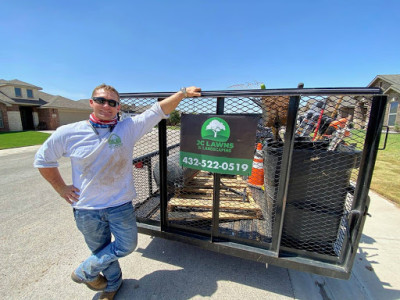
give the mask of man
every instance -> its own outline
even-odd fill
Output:
[[[104,290],[99,299],[113,299],[122,284],[122,275],[118,259],[125,256],[134,251],[137,244],[137,233],[136,220],[132,200],[137,195],[133,184],[132,165],[133,147],[137,140],[153,128],[162,118],[166,118],[177,106],[184,97],[193,97],[200,96],[201,89],[196,87],[183,88],[178,92],[167,98],[155,104],[149,109],[140,115],[117,122],[117,114],[120,109],[120,102],[119,93],[111,86],[103,84],[94,89],[90,103],[93,111],[88,121],[83,121],[59,127],[36,153],[34,165],[60,196],[72,205],[77,226],[82,233],[88,246],[92,253],[71,275],[73,281],[86,284],[92,290]],[[63,156],[71,158],[73,185],[66,185],[58,169],[58,160]],[[111,235],[115,237],[111,243]]]

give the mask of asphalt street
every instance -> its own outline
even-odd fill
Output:
[[[263,264],[209,251],[185,244],[140,234],[138,248],[134,253],[121,260],[124,283],[116,299],[309,299],[400,299],[400,261],[398,253],[400,246],[400,208],[371,192],[370,217],[366,222],[350,280],[340,280],[287,269],[271,265],[267,267]],[[3,299],[97,299],[99,294],[71,281],[70,274],[75,268],[89,253],[82,237],[75,226],[71,207],[53,191],[51,187],[32,166],[33,158],[38,146],[0,151],[0,241],[0,288]],[[67,182],[71,182],[69,161],[63,158],[60,163],[60,170]]]

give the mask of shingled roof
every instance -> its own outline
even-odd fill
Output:
[[[39,92],[39,95],[40,99],[44,100],[45,104],[41,105],[41,107],[46,108],[56,108],[58,109],[62,108],[66,109],[85,110],[91,111],[92,110],[89,104],[89,101],[74,101],[64,97],[57,95],[53,95],[42,92]]]
[[[14,86],[22,86],[28,88],[32,88],[38,90],[39,100],[32,99],[14,98],[7,97],[7,95],[0,91],[0,103],[3,103],[8,106],[14,105],[34,106],[38,106],[44,108],[66,109],[70,109],[80,111],[90,111],[92,110],[89,104],[89,101],[74,101],[70,99],[57,95],[53,95],[40,91],[43,88],[21,81],[16,79],[12,80],[8,80],[0,79],[0,87],[9,85]]]
[[[38,90],[42,90],[42,88],[25,82],[16,79],[10,80],[8,80],[0,79],[0,86],[12,85],[15,86],[21,86],[34,88]]]

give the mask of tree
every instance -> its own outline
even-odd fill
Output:
[[[170,116],[167,120],[167,125],[171,126],[175,126],[180,124],[181,120],[180,112],[176,110],[172,111],[174,112],[171,112]]]
[[[216,138],[218,132],[222,130],[225,130],[225,126],[220,122],[217,120],[213,120],[207,125],[206,130],[212,130],[214,133],[214,138]]]

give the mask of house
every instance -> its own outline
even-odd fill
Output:
[[[355,95],[350,96],[344,95],[332,95],[330,96],[324,96],[304,97],[300,105],[299,112],[299,116],[303,117],[308,113],[312,112],[318,116],[321,111],[321,107],[324,107],[324,115],[334,120],[337,120],[341,118],[347,118],[348,116],[352,116],[353,122],[352,122],[355,129],[362,129],[366,128],[369,118],[369,113],[371,106],[371,102],[364,97]],[[316,106],[318,102],[319,106]]]
[[[42,88],[16,79],[12,80],[6,80],[0,79],[0,132],[29,130],[42,129],[53,130],[62,125],[78,121],[87,119],[92,110],[89,104],[89,100],[79,101],[74,101],[61,96],[48,94],[49,93],[42,92]]]
[[[399,106],[400,98],[400,74],[396,74],[394,75],[377,75],[371,82],[367,87],[377,87],[381,88],[384,94],[388,96],[388,103],[383,124],[393,130],[395,126],[400,126],[400,110]]]
[[[362,129],[366,127],[369,121],[369,117],[371,106],[371,102],[363,96],[345,96],[335,95],[325,98],[318,98],[319,101],[326,101],[325,112],[326,115],[331,116],[334,111],[338,118],[343,117],[352,116],[353,120],[354,129]],[[387,104],[383,125],[386,126],[393,130],[396,125],[400,127],[400,110],[399,106],[400,96],[400,74],[394,75],[377,75],[367,87],[377,87],[381,89],[383,94],[388,96],[388,106]],[[307,99],[306,97],[299,110],[299,114],[301,115],[307,112],[317,100],[315,98]]]

